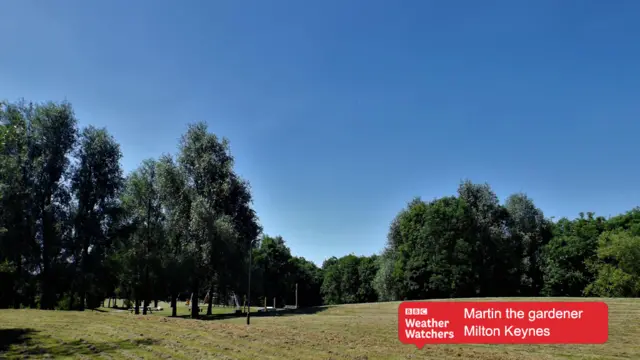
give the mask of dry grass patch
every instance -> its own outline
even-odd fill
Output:
[[[610,310],[610,341],[603,345],[473,345],[463,346],[453,345],[427,346],[421,350],[399,343],[397,336],[397,303],[358,304],[323,308],[315,314],[252,318],[252,326],[246,327],[244,318],[207,321],[168,318],[160,316],[137,316],[126,313],[102,312],[68,312],[25,310],[0,310],[0,358],[15,359],[29,358],[122,359],[300,359],[308,360],[325,359],[478,359],[482,360],[497,359],[537,360],[550,359],[640,359],[640,300],[630,299],[606,300]],[[574,301],[579,299],[562,299]]]

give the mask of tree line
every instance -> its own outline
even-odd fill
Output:
[[[5,102],[0,103],[0,307],[35,307],[45,309],[80,310],[97,307],[106,299],[126,299],[143,312],[152,301],[168,299],[174,305],[189,294],[208,299],[207,312],[211,313],[212,304],[233,294],[244,300],[251,270],[251,304],[262,304],[275,298],[278,306],[298,302],[298,306],[433,298],[505,296],[638,296],[640,292],[640,207],[608,219],[587,212],[574,219],[549,220],[526,194],[512,194],[502,205],[488,184],[460,183],[457,195],[426,201],[415,198],[392,220],[384,250],[379,255],[331,257],[319,267],[312,262],[293,255],[282,237],[264,235],[253,207],[250,184],[236,173],[228,140],[210,132],[205,123],[189,124],[174,153],[143,161],[134,171],[125,175],[120,163],[122,156],[119,145],[106,129],[89,126],[80,129],[70,103]],[[198,308],[192,307],[192,317],[198,317]]]

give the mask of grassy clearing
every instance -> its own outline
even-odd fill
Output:
[[[451,345],[427,346],[421,350],[400,343],[397,338],[397,303],[364,304],[317,308],[314,314],[252,318],[252,326],[246,327],[244,318],[204,321],[168,318],[161,316],[138,316],[127,313],[105,312],[66,312],[27,310],[0,310],[0,358],[15,359],[67,358],[84,359],[92,358],[113,359],[305,359],[435,359],[516,359],[520,360],[567,359],[640,359],[640,300],[632,299],[606,300],[610,310],[610,341],[603,345],[471,345],[465,346]]]

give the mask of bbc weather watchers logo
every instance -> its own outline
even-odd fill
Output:
[[[405,315],[427,315],[428,313],[428,309],[426,308],[405,308]]]

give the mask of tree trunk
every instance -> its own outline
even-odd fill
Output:
[[[199,317],[199,307],[198,294],[199,290],[198,285],[199,287],[198,279],[195,279],[194,282],[192,297],[191,304],[190,302],[191,308],[191,318],[194,319],[198,319]]]
[[[140,301],[136,296],[135,303],[135,313],[136,315],[140,314]]]
[[[210,289],[209,291],[207,309],[207,315],[212,315],[213,294],[213,293],[214,292]]]
[[[79,303],[78,306],[79,306],[78,309],[80,311],[84,311],[85,306],[85,295],[84,291],[80,291],[79,297],[80,297]]]
[[[228,306],[228,294],[226,289],[219,290],[223,295],[223,304],[225,307]]]
[[[150,228],[151,212],[151,198],[148,199],[147,216],[147,241],[146,248],[145,269],[145,287],[144,291],[145,297],[144,302],[143,315],[146,315],[149,304],[151,290],[150,292],[151,283],[150,285],[149,268],[149,260],[150,244],[151,232]]]
[[[50,243],[52,240],[50,237],[50,218],[48,209],[50,202],[50,195],[46,192],[44,201],[42,204],[42,260],[43,265],[41,295],[40,302],[40,309],[51,309],[51,305],[52,301],[51,296],[52,291],[50,259]]]
[[[157,308],[158,308],[158,301],[156,298],[154,301],[154,307]]]
[[[118,307],[117,304],[117,299],[115,296],[113,299],[113,308],[117,308]]]
[[[111,299],[112,301],[111,297],[109,297],[108,302],[108,306],[106,307],[111,308]]]
[[[176,317],[177,315],[177,296],[174,292],[171,296],[172,317]]]
[[[81,284],[80,289],[80,311],[84,311],[86,295],[87,283],[86,279],[88,271],[88,241],[84,240],[83,239],[82,259],[82,263],[81,265],[82,269],[82,273],[80,281]]]
[[[22,285],[22,255],[18,255],[16,261],[16,273],[14,287],[14,291],[12,295],[13,297],[14,308],[17,309],[21,308],[20,307],[21,301],[19,294],[19,290]]]

